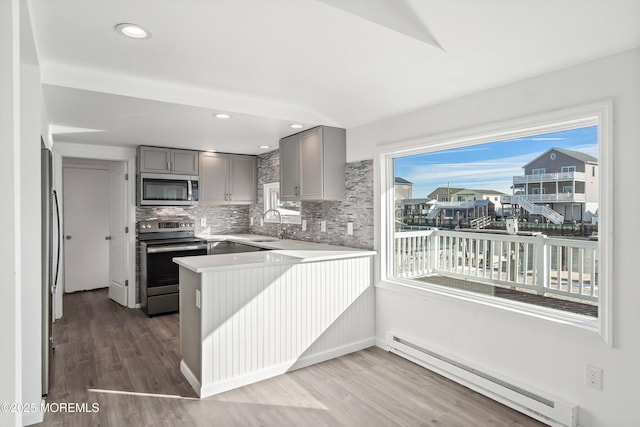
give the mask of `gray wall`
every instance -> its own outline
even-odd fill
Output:
[[[312,202],[302,202],[302,219],[307,219],[307,231],[302,231],[301,225],[288,224],[282,225],[287,238],[360,248],[373,249],[373,159],[355,162],[347,163],[345,172],[346,186],[346,195],[344,200],[340,201]],[[250,232],[265,235],[276,236],[278,227],[274,224],[266,224],[260,227],[260,219],[264,210],[264,203],[263,184],[279,181],[279,150],[271,152],[258,156],[258,175],[257,204],[250,207],[250,215],[254,221],[254,225],[250,227]],[[353,222],[354,235],[347,235],[347,222]],[[327,232],[320,232],[320,223],[323,219],[327,221]]]

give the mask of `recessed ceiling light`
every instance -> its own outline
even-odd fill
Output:
[[[214,115],[216,116],[214,117],[221,119],[227,119],[231,118],[231,115],[226,113],[219,113]]]
[[[290,124],[289,127],[293,129],[299,129],[305,127],[301,124]]]
[[[115,26],[115,30],[119,33],[127,37],[135,39],[146,39],[151,37],[151,32],[146,29],[142,26],[137,24],[129,23],[120,23]]]
[[[213,149],[208,149],[204,151],[209,152],[213,152],[211,153],[216,152],[218,151],[214,149]]]
[[[267,149],[272,147],[269,145],[259,145],[258,148],[263,149]]]

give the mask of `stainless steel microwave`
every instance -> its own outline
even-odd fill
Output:
[[[140,173],[138,176],[138,188],[137,201],[139,206],[173,206],[198,205],[198,176]]]

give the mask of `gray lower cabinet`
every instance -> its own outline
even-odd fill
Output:
[[[252,156],[201,152],[199,161],[200,165],[199,198],[199,204],[254,204],[256,199],[256,158]]]
[[[280,200],[342,200],[345,196],[346,140],[346,133],[345,129],[324,126],[319,126],[282,139],[280,141]]]
[[[187,175],[198,175],[199,160],[198,151],[146,146],[138,146],[138,170],[142,173],[161,173]]]

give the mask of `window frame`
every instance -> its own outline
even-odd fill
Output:
[[[263,198],[264,204],[263,215],[270,209],[275,209],[279,211],[281,210],[280,206],[272,207],[271,204],[271,199],[268,195],[271,190],[278,188],[278,201],[281,202],[279,198],[279,182],[272,182],[263,184]],[[293,215],[281,214],[282,224],[291,224],[300,225],[302,222],[302,207],[300,204],[300,210],[298,215]],[[274,223],[276,224],[280,222],[274,215],[267,215],[263,218],[264,223]]]
[[[441,298],[462,304],[475,303],[532,317],[540,321],[584,331],[588,335],[597,337],[611,348],[614,344],[613,329],[613,232],[613,101],[606,101],[496,123],[484,126],[403,141],[378,144],[376,152],[376,223],[376,246],[379,250],[380,256],[377,271],[376,287],[417,296]],[[599,188],[599,205],[600,217],[599,228],[600,272],[601,282],[598,301],[599,315],[597,319],[586,319],[582,316],[485,296],[415,281],[393,277],[394,201],[393,185],[394,175],[394,159],[398,157],[465,147],[485,143],[500,141],[589,126],[598,125],[598,163],[600,171]]]

